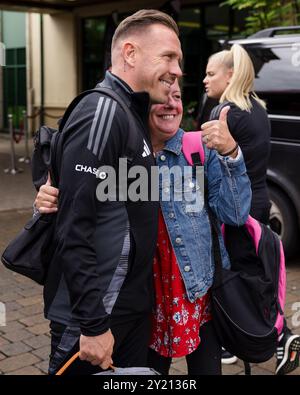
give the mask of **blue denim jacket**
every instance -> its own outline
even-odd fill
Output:
[[[185,285],[188,297],[191,302],[207,293],[213,282],[214,270],[214,260],[212,254],[212,240],[208,214],[204,204],[203,188],[201,188],[198,182],[182,152],[182,142],[183,130],[179,129],[171,139],[167,141],[163,150],[157,156],[157,163],[159,167],[160,174],[175,166],[179,169],[185,169],[190,173],[184,177],[176,172],[176,177],[160,177],[160,203],[162,212]],[[205,157],[204,172],[207,179],[208,197],[209,205],[219,222],[234,225],[242,225],[246,220],[249,213],[251,200],[251,189],[242,153],[238,160],[233,161],[226,157],[219,156],[215,150],[209,150],[205,148]],[[219,236],[223,266],[230,267],[229,258],[225,248],[220,229]]]

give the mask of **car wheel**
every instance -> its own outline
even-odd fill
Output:
[[[282,241],[284,247],[285,255],[289,257],[293,256],[297,249],[298,235],[298,226],[297,217],[293,206],[288,197],[282,192],[275,188],[269,188],[270,198],[271,202],[270,217],[270,225],[271,229],[277,233]]]

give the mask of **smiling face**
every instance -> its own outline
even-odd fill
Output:
[[[208,98],[220,99],[220,98],[227,87],[229,83],[232,76],[233,71],[222,64],[216,60],[210,59],[208,63],[206,70],[206,76],[203,81]]]
[[[149,125],[151,134],[151,138],[154,148],[159,145],[161,149],[165,142],[173,136],[177,131],[180,125],[182,119],[183,111],[180,88],[177,79],[174,84],[171,86],[167,101],[165,104],[158,104],[152,105],[150,112],[149,119]]]
[[[159,24],[155,24],[149,27],[138,37],[135,40],[134,70],[133,75],[134,79],[130,86],[136,91],[144,91],[148,92],[152,103],[166,103],[172,85],[176,79],[182,75],[180,64],[182,57],[181,47],[179,39],[174,31],[163,25]]]

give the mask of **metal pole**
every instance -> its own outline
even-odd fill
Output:
[[[8,168],[4,170],[5,173],[9,173],[13,175],[17,174],[18,172],[22,172],[22,169],[20,169],[16,168],[16,164],[15,149],[14,145],[13,126],[13,116],[12,114],[8,114],[8,120],[10,136],[11,154],[11,168]]]
[[[23,119],[24,136],[25,144],[25,156],[20,158],[19,161],[19,162],[23,162],[28,164],[31,162],[29,152],[29,140],[28,125],[28,121],[27,114],[25,110],[22,111]]]

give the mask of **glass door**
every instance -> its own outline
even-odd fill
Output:
[[[94,87],[104,76],[105,70],[104,71],[105,59],[105,43],[106,21],[106,17],[99,17],[95,18],[87,18],[82,21],[83,24],[82,29],[83,57],[82,61],[83,65],[82,70],[82,86],[83,90],[90,89]]]
[[[3,81],[4,119],[4,125],[5,129],[8,128],[8,121],[7,117],[9,113],[13,115],[13,124],[15,129],[22,129],[23,116],[22,112],[26,109],[26,52],[25,48],[12,48],[6,50],[6,65],[3,69]]]

